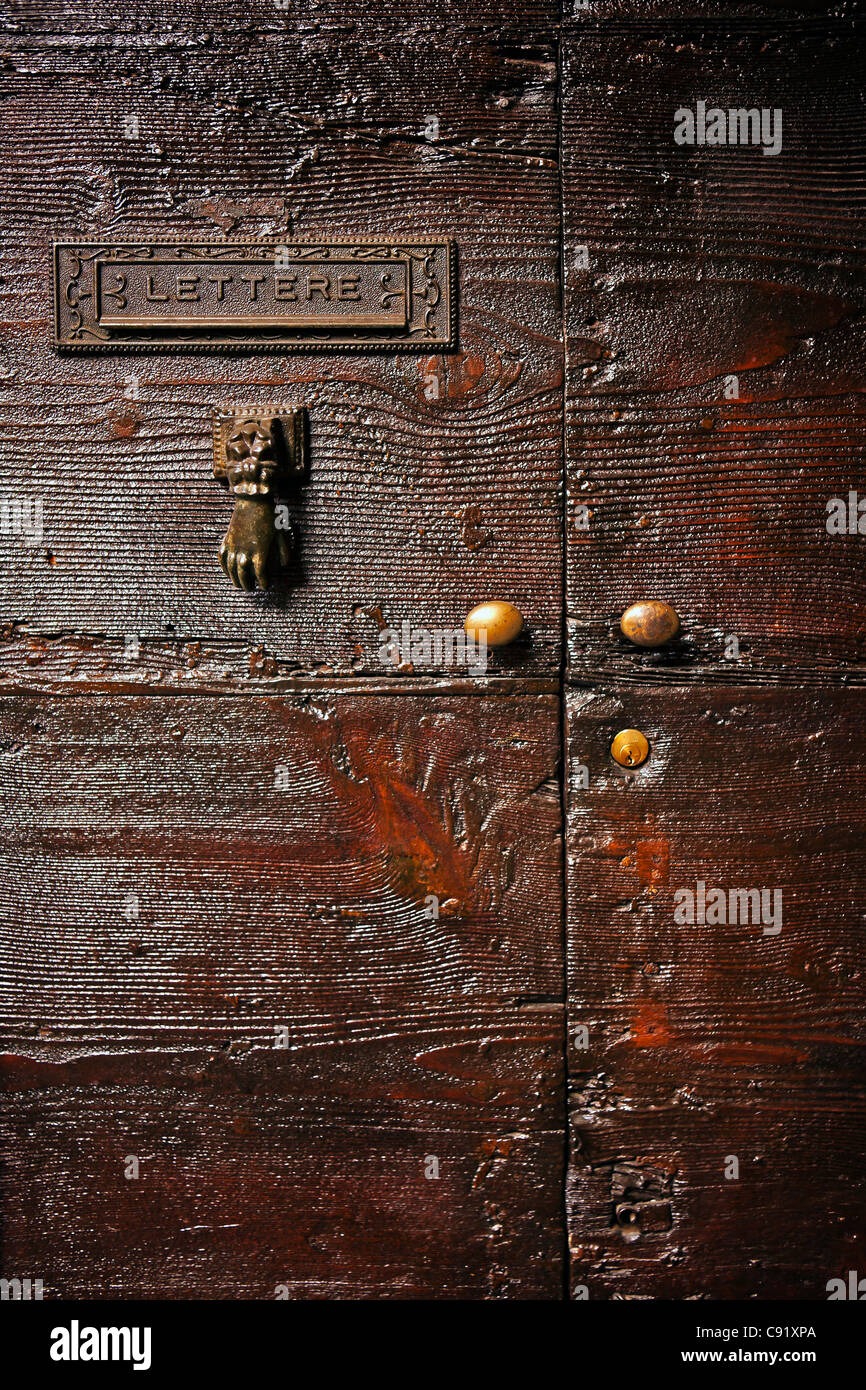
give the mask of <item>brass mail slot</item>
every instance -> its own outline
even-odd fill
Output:
[[[246,242],[54,243],[54,328],[57,347],[78,350],[113,350],[125,348],[278,349],[327,346],[452,347],[453,343],[453,247],[449,242]]]

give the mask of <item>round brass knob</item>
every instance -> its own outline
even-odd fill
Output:
[[[667,643],[677,636],[680,630],[680,620],[674,608],[666,602],[655,600],[642,600],[631,605],[622,615],[620,622],[620,629],[623,635],[634,644],[644,647],[658,647]]]
[[[507,645],[519,635],[523,628],[523,618],[519,610],[509,603],[502,601],[489,601],[477,605],[467,616],[464,623],[465,632],[477,642],[483,634],[488,647],[499,647]]]
[[[610,751],[616,762],[625,767],[636,767],[641,765],[647,758],[649,751],[649,744],[644,734],[635,729],[626,729],[617,733],[612,742]]]

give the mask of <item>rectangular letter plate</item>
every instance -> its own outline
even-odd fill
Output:
[[[94,242],[54,243],[54,334],[57,347],[73,350],[159,349],[266,350],[389,347],[393,349],[446,348],[454,346],[454,245],[448,240],[424,241],[383,239],[316,242],[240,241]]]

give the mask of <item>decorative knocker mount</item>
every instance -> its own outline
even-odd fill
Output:
[[[271,406],[238,406],[214,411],[214,477],[235,496],[234,512],[220,550],[220,564],[235,585],[245,590],[266,589],[277,571],[287,565],[294,545],[285,507],[277,509],[275,499],[291,482],[301,480],[306,468],[305,413],[303,407]]]

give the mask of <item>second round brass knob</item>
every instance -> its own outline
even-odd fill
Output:
[[[487,647],[499,647],[509,644],[519,635],[523,628],[523,618],[519,610],[511,604],[503,601],[489,601],[477,605],[467,616],[464,623],[464,630],[477,642],[483,633]]]
[[[657,600],[642,600],[630,606],[622,615],[620,622],[620,630],[627,639],[637,645],[650,648],[664,645],[675,638],[680,630],[680,621],[676,612],[670,604]]]

